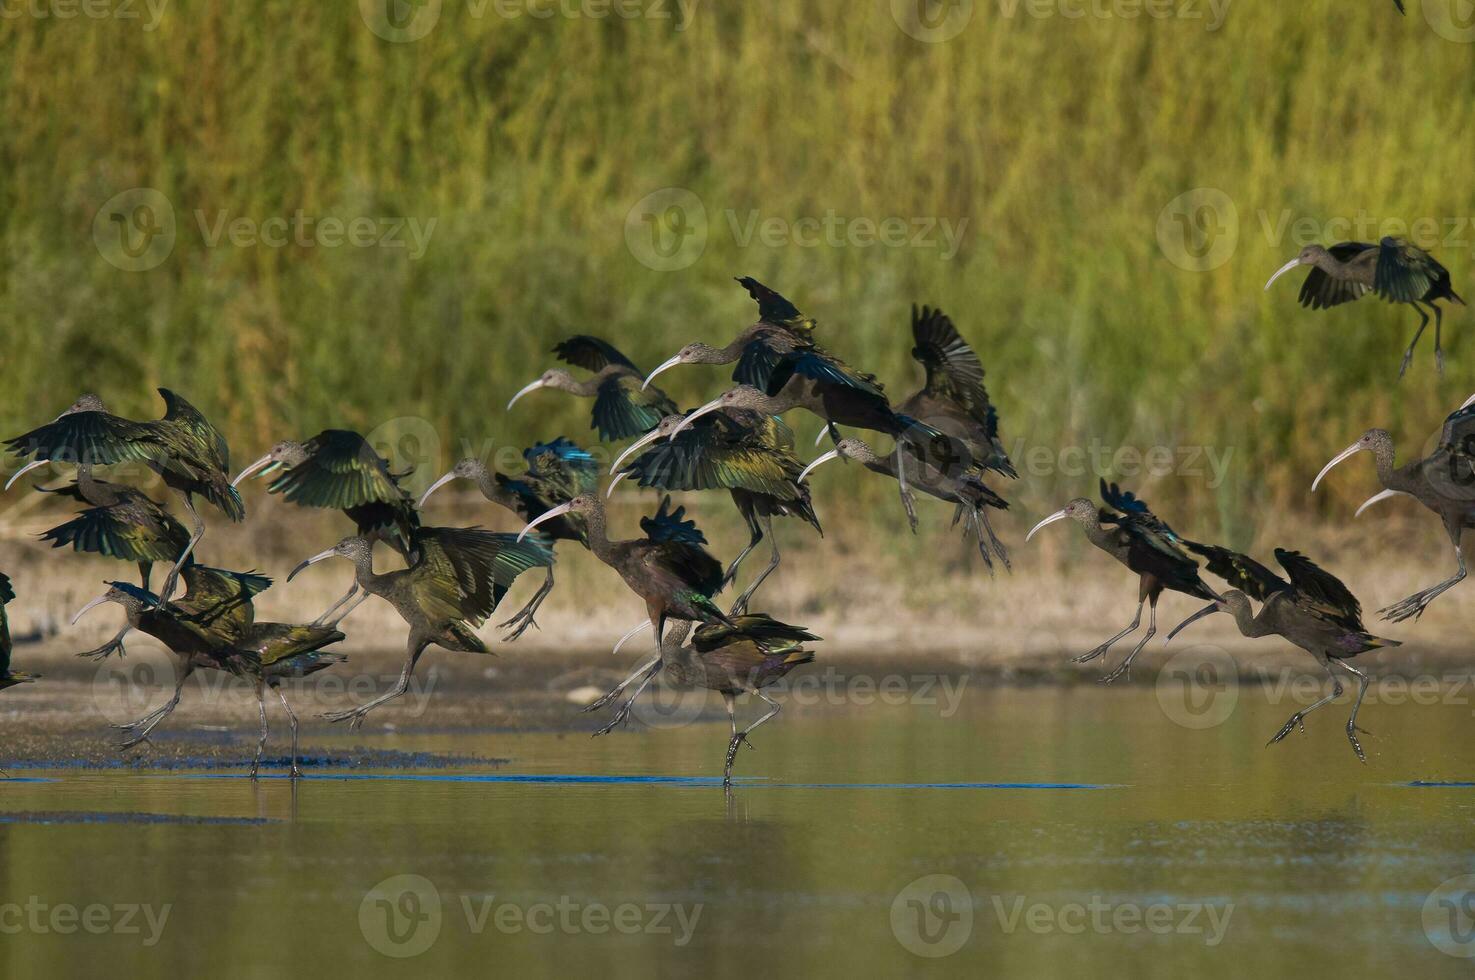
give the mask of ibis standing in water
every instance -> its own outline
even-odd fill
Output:
[[[195,525],[186,547],[169,572],[158,598],[165,604],[170,600],[181,568],[203,537],[205,526],[195,507],[194,496],[202,496],[236,522],[244,519],[245,509],[229,477],[229,447],[223,435],[191,404],[172,391],[161,387],[158,391],[166,404],[166,414],[158,420],[138,422],[111,415],[97,395],[84,395],[56,420],[6,442],[11,452],[40,459],[104,465],[139,461],[157,473],[181,498]]]
[[[1410,496],[1440,517],[1455,552],[1458,568],[1453,576],[1429,588],[1412,595],[1379,611],[1387,619],[1395,622],[1419,617],[1432,601],[1466,578],[1466,561],[1461,547],[1463,530],[1475,526],[1475,396],[1446,418],[1438,446],[1430,455],[1400,467],[1395,465],[1395,451],[1391,435],[1384,429],[1371,429],[1327,463],[1312,483],[1313,493],[1332,467],[1363,450],[1373,454],[1378,481],[1384,489],[1363,503],[1357,510],[1357,516],[1374,503],[1394,496]]]
[[[373,571],[372,542],[363,536],[348,537],[329,549],[302,561],[288,576],[289,581],[305,568],[337,556],[353,562],[357,584],[366,595],[375,595],[390,603],[410,627],[406,662],[398,682],[388,691],[357,708],[323,715],[332,722],[349,721],[351,728],[360,728],[366,715],[378,707],[407,693],[417,662],[431,644],[454,651],[484,654],[491,652],[473,630],[482,624],[493,612],[518,575],[535,567],[552,565],[553,553],[544,539],[527,541],[475,528],[420,527],[411,545],[416,560],[407,568],[380,574]]]
[[[232,481],[233,487],[254,473],[276,477],[266,486],[269,494],[281,494],[288,502],[308,507],[341,510],[356,526],[358,536],[387,543],[404,557],[408,565],[412,560],[412,542],[420,524],[416,506],[387,461],[357,431],[329,429],[304,442],[283,441],[238,473]],[[323,623],[359,592],[356,581],[345,594],[318,618]]]
[[[796,516],[823,534],[807,488],[800,479],[803,467],[796,456],[793,432],[779,417],[740,409],[710,413],[690,427],[683,427],[684,416],[668,415],[656,428],[626,449],[610,468],[616,475],[609,488],[609,494],[628,475],[641,485],[669,492],[726,489],[750,531],[750,541],[726,570],[723,588],[734,581],[741,563],[766,537],[771,545],[771,561],[732,605],[729,615],[742,613],[761,584],[779,566],[780,554],[772,523],[775,516]],[[644,450],[640,456],[622,467],[626,459]]]
[[[1331,246],[1309,245],[1270,278],[1265,287],[1267,291],[1278,278],[1302,265],[1312,267],[1301,287],[1299,298],[1301,305],[1315,309],[1328,308],[1355,300],[1370,292],[1390,302],[1411,305],[1420,314],[1421,322],[1404,354],[1399,373],[1401,378],[1411,362],[1415,346],[1430,320],[1425,305],[1433,310],[1435,318],[1434,352],[1438,369],[1442,374],[1444,361],[1441,344],[1442,310],[1437,301],[1448,300],[1464,305],[1463,299],[1453,290],[1449,271],[1425,251],[1401,239],[1384,236],[1378,245],[1360,242],[1344,242]]]
[[[6,608],[15,598],[14,589],[8,576],[0,572],[0,690],[35,681],[40,675],[13,670],[11,666],[11,659],[13,646]]]
[[[1278,743],[1303,722],[1306,715],[1341,696],[1342,686],[1332,666],[1340,667],[1356,678],[1358,693],[1346,726],[1346,735],[1359,760],[1367,761],[1357,736],[1356,718],[1369,684],[1368,676],[1347,661],[1370,650],[1401,645],[1397,642],[1370,635],[1362,624],[1360,604],[1343,583],[1299,553],[1277,548],[1274,555],[1289,577],[1289,582],[1248,556],[1220,547],[1184,542],[1188,548],[1206,558],[1208,571],[1224,579],[1232,587],[1224,595],[1183,622],[1169,634],[1168,641],[1193,622],[1219,611],[1230,613],[1244,637],[1280,636],[1314,656],[1333,682],[1331,693],[1292,715],[1268,743]],[[1250,598],[1263,603],[1258,614],[1253,613]]]
[[[528,469],[521,476],[511,477],[494,471],[478,458],[468,457],[459,461],[454,468],[430,485],[420,499],[418,506],[422,508],[431,495],[442,486],[457,479],[470,479],[486,499],[515,513],[526,522],[582,493],[596,491],[598,484],[598,466],[592,455],[569,440],[559,437],[549,443],[538,443],[522,452]],[[549,564],[544,583],[525,607],[500,627],[513,629],[506,637],[509,642],[517,639],[531,626],[535,626],[534,614],[554,587],[554,566]],[[565,540],[577,542],[587,547],[587,530],[581,517],[570,514],[544,524],[543,533],[553,541]]]
[[[579,397],[594,398],[591,427],[597,430],[603,441],[620,441],[640,436],[654,428],[664,416],[678,411],[675,404],[662,390],[644,384],[644,376],[631,360],[608,342],[591,336],[577,335],[556,345],[553,350],[560,360],[593,372],[593,377],[579,382],[565,369],[552,369],[518,391],[507,404],[508,411],[519,400],[532,391],[545,388],[560,390]]]
[[[1100,486],[1101,497],[1111,510],[1099,509],[1086,498],[1073,499],[1063,508],[1040,521],[1027,535],[1026,541],[1042,528],[1057,521],[1069,518],[1080,524],[1090,542],[1139,575],[1139,602],[1135,617],[1128,627],[1085,655],[1075,658],[1075,662],[1085,662],[1106,654],[1110,647],[1139,627],[1143,604],[1151,602],[1148,632],[1120,665],[1100,680],[1108,683],[1129,670],[1131,662],[1156,632],[1156,609],[1160,595],[1167,590],[1216,601],[1219,597],[1199,576],[1197,563],[1182,548],[1183,541],[1171,528],[1153,514],[1144,502],[1102,479]]]

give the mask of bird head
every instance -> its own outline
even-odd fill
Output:
[[[848,438],[842,440],[831,450],[814,459],[801,472],[796,481],[802,484],[812,470],[833,459],[843,459],[854,460],[863,464],[877,462],[878,458],[874,452],[863,440],[856,438]]]
[[[467,479],[481,482],[488,474],[488,468],[485,462],[475,457],[465,457],[457,462],[452,469],[437,479],[429,486],[418,500],[417,507],[423,508],[432,494],[442,486],[457,479]]]
[[[1332,458],[1321,470],[1313,482],[1311,489],[1314,492],[1328,472],[1342,461],[1360,452],[1366,451],[1371,452],[1376,456],[1381,457],[1392,452],[1393,446],[1391,435],[1386,430],[1374,428],[1367,431],[1355,442]]]
[[[663,362],[647,375],[641,388],[648,388],[656,376],[673,367],[684,364],[717,364],[726,363],[728,359],[722,350],[702,343],[693,342],[682,347],[677,354]]]
[[[566,514],[590,515],[601,508],[601,501],[597,493],[583,493],[573,498],[568,502],[553,508],[534,518],[520,531],[517,540],[521,541],[536,527]]]
[[[1238,618],[1241,610],[1249,612],[1251,608],[1250,600],[1243,591],[1230,589],[1223,593],[1220,599],[1210,603],[1183,621],[1168,634],[1165,643],[1169,642],[1181,632],[1193,623],[1219,612],[1226,612]]]
[[[575,384],[573,377],[567,370],[554,368],[547,371],[539,378],[520,389],[509,401],[506,406],[508,410],[519,400],[528,393],[543,388],[550,388],[562,390],[570,390]]]
[[[93,608],[108,602],[113,602],[123,606],[130,619],[136,617],[153,599],[152,595],[139,588],[128,583],[115,581],[106,583],[110,586],[104,594],[90,601],[78,610],[70,620],[74,626],[83,615]]]
[[[1285,274],[1301,266],[1315,266],[1325,257],[1329,255],[1328,251],[1322,246],[1318,244],[1311,244],[1302,249],[1298,256],[1288,262],[1274,273],[1266,283],[1264,288],[1268,291],[1275,281]]]
[[[232,486],[236,486],[249,476],[258,472],[263,476],[271,475],[283,467],[290,469],[303,464],[310,457],[305,443],[285,440],[276,444],[264,455],[240,471],[232,481]]]
[[[289,582],[300,572],[309,566],[333,557],[347,558],[356,564],[369,560],[372,555],[372,545],[367,539],[357,536],[349,536],[341,540],[332,547],[298,563],[286,578]]]
[[[626,461],[656,441],[671,438],[682,426],[685,416],[678,414],[665,416],[655,427],[633,443],[616,457],[608,471],[612,474],[618,472]]]
[[[1095,506],[1088,498],[1075,498],[1070,501],[1061,509],[1047,516],[1034,526],[1026,537],[1026,542],[1038,531],[1048,525],[1069,518],[1086,527],[1092,526],[1100,520]]]
[[[767,395],[755,387],[746,384],[733,387],[707,403],[689,412],[673,432],[673,436],[688,427],[695,419],[712,412],[727,409],[746,409],[765,411],[770,401]]]

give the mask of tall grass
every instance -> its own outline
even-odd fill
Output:
[[[1475,217],[1468,120],[1475,95],[1472,50],[1379,2],[1236,3],[1217,32],[1198,20],[1032,18],[1013,5],[979,2],[967,30],[948,43],[923,44],[899,30],[887,2],[701,3],[684,31],[668,20],[506,18],[447,0],[437,27],[417,43],[388,43],[366,28],[355,3],[173,1],[153,32],[136,21],[20,18],[0,32],[4,129],[0,142],[1,427],[16,432],[96,389],[124,413],[154,412],[153,385],[176,387],[224,423],[240,456],[329,424],[371,428],[393,416],[423,416],[442,436],[441,464],[467,440],[517,444],[562,432],[588,440],[586,404],[546,392],[504,414],[508,394],[552,364],[550,344],[573,330],[608,336],[647,366],[689,340],[724,340],[754,315],[732,275],[757,275],[821,320],[824,343],[905,394],[916,382],[906,315],[912,301],[942,305],[982,352],[1010,447],[1202,445],[1233,452],[1223,484],[1192,476],[1129,479],[1180,517],[1241,534],[1268,508],[1312,506],[1304,490],[1319,464],[1372,423],[1387,426],[1413,451],[1475,384],[1468,313],[1449,318],[1450,374],[1436,380],[1427,345],[1401,385],[1394,372],[1416,316],[1370,300],[1324,314],[1300,310],[1289,282],[1264,295],[1263,280],[1301,244],[1265,233],[1281,216]],[[423,258],[389,247],[211,247],[197,222],[294,215],[411,218],[437,222]],[[728,219],[822,217],[831,210],[845,217],[967,220],[956,257],[933,247],[805,247],[736,241]],[[94,214],[116,192],[139,185],[162,192],[179,220],[175,250],[152,271],[125,272],[104,261],[92,238]],[[709,217],[706,252],[686,269],[654,272],[626,248],[626,215],[649,192],[674,185],[696,193]],[[1216,269],[1187,272],[1164,255],[1156,230],[1167,202],[1201,186],[1221,190],[1239,211],[1238,248]],[[1096,481],[1042,464],[1009,491],[1030,510],[1088,490]],[[727,375],[693,367],[671,375],[669,389],[685,405],[714,394]],[[1475,229],[1461,225],[1462,246],[1434,250],[1465,283]],[[1366,473],[1333,487],[1338,508],[1367,488]],[[864,480],[852,499],[874,506],[893,491]]]

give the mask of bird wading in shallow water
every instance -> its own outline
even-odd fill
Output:
[[[660,390],[644,383],[645,377],[632,361],[612,345],[601,339],[579,334],[560,343],[552,349],[560,360],[593,372],[593,377],[579,382],[565,369],[552,369],[518,391],[507,404],[508,409],[530,392],[545,388],[563,391],[579,397],[594,398],[591,426],[603,441],[620,441],[640,436],[654,428],[664,416],[678,411],[675,403]]]
[[[1390,302],[1411,305],[1420,314],[1421,322],[1403,357],[1399,373],[1401,378],[1411,362],[1414,349],[1430,319],[1423,306],[1433,309],[1435,320],[1434,352],[1438,369],[1442,374],[1444,363],[1441,342],[1442,310],[1437,301],[1448,300],[1464,305],[1464,300],[1452,289],[1449,271],[1426,252],[1399,238],[1383,237],[1378,245],[1359,242],[1346,242],[1327,247],[1310,245],[1275,273],[1266,283],[1267,292],[1278,278],[1300,266],[1312,266],[1301,288],[1298,299],[1302,305],[1314,309],[1328,308],[1356,300],[1371,292]]]
[[[1075,498],[1063,508],[1040,521],[1027,535],[1026,541],[1042,528],[1054,522],[1068,518],[1080,524],[1090,542],[1139,575],[1139,602],[1134,619],[1124,630],[1090,652],[1074,659],[1078,663],[1104,656],[1111,646],[1139,628],[1143,604],[1150,601],[1151,609],[1148,631],[1118,667],[1100,679],[1108,683],[1127,672],[1132,661],[1156,632],[1156,607],[1162,592],[1170,590],[1205,599],[1219,599],[1218,595],[1199,577],[1197,564],[1182,548],[1183,541],[1171,528],[1153,514],[1144,502],[1103,479],[1100,485],[1101,498],[1111,509],[1099,509],[1087,498]]]
[[[1342,686],[1332,666],[1340,667],[1355,677],[1359,690],[1346,726],[1346,735],[1359,760],[1367,762],[1357,736],[1356,718],[1369,684],[1368,676],[1347,661],[1372,649],[1400,646],[1399,642],[1370,635],[1362,624],[1360,604],[1343,583],[1298,552],[1276,549],[1275,554],[1289,581],[1249,557],[1221,547],[1185,542],[1188,548],[1207,559],[1207,571],[1226,580],[1231,587],[1221,598],[1187,619],[1169,634],[1168,642],[1191,623],[1219,611],[1230,613],[1244,637],[1280,636],[1314,656],[1332,680],[1332,692],[1305,708],[1296,712],[1271,739],[1269,745],[1281,741],[1298,725],[1304,733],[1304,716],[1341,696]],[[1250,598],[1262,602],[1259,614],[1254,614]]]
[[[0,572],[0,691],[26,683],[35,682],[41,675],[14,670],[11,665],[13,646],[6,607],[16,597],[9,577]],[[0,768],[0,776],[6,776],[6,771]]]

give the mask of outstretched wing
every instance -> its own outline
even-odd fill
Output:
[[[640,373],[636,365],[614,346],[603,339],[587,335],[575,335],[555,345],[552,351],[562,361],[590,371],[597,372],[610,365],[618,365],[628,368],[633,372]]]
[[[388,462],[356,431],[330,429],[321,432],[305,443],[306,459],[274,479],[268,486],[268,492],[282,494],[288,501],[305,506],[344,510],[372,503],[396,504],[408,498],[392,474]]]
[[[874,376],[856,370],[817,346],[807,346],[795,350],[782,357],[771,373],[766,391],[769,396],[776,396],[796,373],[817,383],[844,386],[885,401],[886,397],[882,386]]]
[[[418,531],[415,542],[420,558],[409,571],[413,591],[421,606],[432,619],[444,622],[464,621],[478,627],[492,613],[517,576],[532,567],[547,567],[553,565],[553,554],[545,537],[536,534],[518,543],[515,535],[489,532],[478,528],[425,527]]]
[[[699,419],[673,439],[658,441],[625,467],[641,486],[670,491],[686,491],[720,489],[740,489],[786,499],[800,495],[797,479],[802,467],[792,453],[764,444],[757,436],[749,437],[732,421],[719,412]]]
[[[183,568],[181,574],[187,586],[186,596],[174,603],[190,624],[207,632],[227,644],[234,644],[244,639],[254,620],[253,598],[271,586],[272,580],[253,571],[238,572],[209,567],[191,562]]]
[[[1302,602],[1338,625],[1357,632],[1363,632],[1360,603],[1340,580],[1317,565],[1298,552],[1277,548],[1275,554],[1278,561],[1286,571]]]
[[[203,414],[184,398],[171,390],[163,387],[156,389],[166,404],[166,413],[162,421],[171,424],[189,435],[190,456],[198,457],[191,461],[226,474],[230,469],[228,444],[224,436]]]
[[[815,321],[803,315],[794,304],[780,294],[750,277],[738,277],[736,281],[742,285],[758,305],[760,321],[782,327],[806,338],[811,334],[815,326]]]
[[[163,453],[160,445],[153,439],[149,424],[136,422],[101,411],[82,411],[65,414],[53,421],[6,441],[7,449],[16,455],[69,462],[108,465],[126,461],[144,461],[157,458]]]
[[[581,493],[592,491],[597,488],[599,477],[599,466],[592,455],[568,439],[559,437],[548,443],[538,443],[524,450],[523,455],[530,476],[547,487],[556,488],[564,498],[557,503],[562,503]]]
[[[1448,272],[1425,251],[1400,238],[1384,237],[1380,242],[1373,288],[1380,297],[1390,301],[1407,303],[1424,299],[1436,282],[1448,280]]]
[[[649,540],[658,543],[676,542],[702,545],[706,543],[706,539],[693,520],[685,520],[685,506],[671,510],[671,499],[668,495],[663,497],[655,515],[641,517],[640,525]]]
[[[1204,557],[1209,572],[1225,580],[1231,588],[1237,589],[1255,599],[1263,602],[1275,593],[1289,591],[1291,585],[1267,567],[1246,555],[1222,547],[1202,544],[1185,540],[1183,544],[1191,551]]]
[[[949,317],[940,310],[912,305],[912,331],[915,343],[910,355],[926,370],[926,391],[934,396],[970,404],[977,401],[987,405],[987,396],[983,392],[984,369],[978,356],[960,335]]]
[[[803,627],[793,626],[774,619],[766,614],[746,614],[732,618],[730,624],[716,623],[701,625],[693,634],[692,645],[699,652],[709,652],[730,643],[742,640],[751,640],[763,646],[778,643],[795,643],[821,640]]]
[[[655,428],[666,415],[678,413],[675,403],[657,387],[643,388],[641,379],[634,375],[620,374],[605,379],[599,386],[592,411],[592,427],[598,430],[601,438],[606,441],[618,441],[638,437]]]
[[[653,572],[668,574],[681,584],[691,588],[709,598],[720,590],[723,578],[723,567],[705,548],[706,538],[693,521],[685,520],[685,507],[671,508],[671,498],[665,496],[655,515],[641,518],[641,528],[655,547],[649,550],[649,566]]]
[[[1328,275],[1320,269],[1313,267],[1302,285],[1298,298],[1301,305],[1314,309],[1327,308],[1356,300],[1370,291],[1368,285],[1348,279],[1339,279]],[[1346,242],[1333,245],[1328,250],[1332,256],[1342,262],[1348,262],[1376,247],[1368,243],[1356,242]]]

